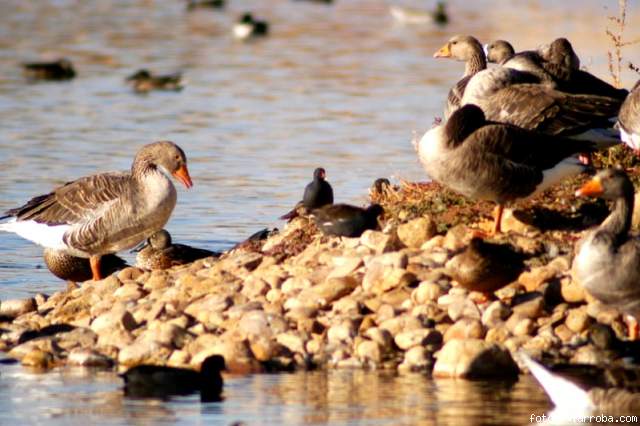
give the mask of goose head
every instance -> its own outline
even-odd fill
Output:
[[[501,64],[511,58],[515,53],[514,49],[510,43],[504,40],[497,40],[484,46],[484,51],[488,62]]]
[[[580,66],[580,61],[571,44],[566,38],[557,38],[548,45],[542,46],[539,50],[542,57],[548,62],[561,65],[570,70],[579,70]]]
[[[581,196],[598,197],[607,200],[616,200],[622,198],[633,197],[634,191],[634,186],[624,171],[620,169],[607,169],[601,171],[593,178],[576,191],[576,196]]]
[[[132,173],[135,175],[141,171],[151,168],[161,168],[181,182],[187,188],[191,188],[193,184],[188,171],[186,155],[180,147],[171,141],[160,141],[146,145],[137,153],[132,166]]]
[[[452,58],[461,61],[466,61],[477,55],[481,55],[484,57],[483,47],[477,39],[472,36],[466,35],[457,35],[452,38],[433,55],[434,58]]]

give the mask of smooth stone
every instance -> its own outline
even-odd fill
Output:
[[[564,301],[568,303],[583,303],[586,299],[586,293],[584,289],[578,282],[574,280],[569,277],[565,277],[560,280],[560,287],[561,295]]]
[[[438,354],[433,373],[434,377],[481,378],[516,377],[519,370],[508,350],[494,343],[490,343],[477,339],[455,339],[446,343]]]
[[[502,302],[497,300],[490,303],[487,307],[482,314],[481,320],[483,325],[487,327],[491,328],[495,327],[504,322],[505,319],[508,318],[512,311]]]
[[[400,332],[425,328],[421,320],[413,316],[404,314],[399,316],[393,317],[379,323],[379,327],[388,331],[393,336],[397,336]]]
[[[249,346],[252,353],[256,360],[263,362],[269,361],[278,355],[279,351],[280,345],[273,340],[269,338],[259,336],[249,342]]]
[[[554,333],[563,343],[567,343],[570,342],[573,337],[575,333],[567,327],[567,325],[563,323],[554,328]]]
[[[356,354],[359,359],[364,362],[369,362],[375,365],[379,364],[382,360],[382,351],[379,344],[377,342],[370,340],[363,340],[356,346]]]
[[[512,332],[514,336],[529,336],[533,334],[536,328],[536,326],[533,320],[529,318],[523,318],[513,327]]]
[[[512,336],[511,332],[504,326],[499,326],[495,328],[490,328],[487,332],[484,340],[489,343],[496,343],[503,344],[506,340]]]
[[[114,360],[109,357],[104,355],[101,353],[89,348],[75,348],[68,353],[67,362],[70,365],[92,367],[108,368],[114,365]]]
[[[479,320],[468,318],[462,318],[457,321],[448,329],[444,335],[444,341],[445,343],[455,339],[483,339],[486,333],[485,329]]]
[[[118,356],[118,363],[127,366],[133,366],[143,364],[165,364],[171,354],[171,350],[157,342],[146,339],[137,340],[131,344],[120,349]]]
[[[566,318],[565,322],[568,328],[575,333],[580,333],[587,329],[591,323],[591,319],[588,315],[585,306],[580,308],[570,310]]]
[[[302,292],[299,297],[303,298],[307,297],[313,299],[319,307],[323,308],[328,306],[335,301],[348,295],[359,285],[358,281],[352,276],[342,277],[330,278],[315,286]]]
[[[327,278],[329,279],[348,276],[355,272],[359,268],[363,265],[363,260],[361,257],[351,256],[337,256],[332,259],[333,267]]]
[[[291,332],[281,333],[276,336],[276,342],[290,350],[293,353],[298,353],[306,355],[305,344],[306,339],[297,332],[295,331],[289,331]]]
[[[437,226],[433,219],[429,217],[419,217],[408,222],[398,225],[397,230],[397,234],[400,241],[406,246],[412,248],[419,248],[437,233]]]
[[[241,292],[245,296],[250,299],[254,299],[260,296],[266,295],[271,288],[267,282],[260,278],[251,275],[244,281]]]
[[[377,343],[384,352],[390,351],[393,346],[394,339],[389,331],[378,327],[371,327],[364,331],[364,336],[373,341]]]
[[[423,281],[419,283],[417,288],[412,291],[411,298],[416,304],[423,304],[429,302],[436,302],[439,298],[445,294],[445,293],[441,286],[434,282],[428,281]]]
[[[424,346],[430,344],[438,344],[442,342],[442,337],[441,333],[434,329],[415,329],[413,330],[405,331],[397,334],[394,339],[396,345],[403,350],[407,350],[415,346]]]
[[[607,325],[611,325],[619,319],[620,315],[619,311],[612,307],[603,304],[597,301],[587,304],[587,314],[593,318],[595,318],[597,322]]]
[[[39,369],[48,369],[52,367],[54,359],[52,352],[44,351],[39,349],[35,349],[27,353],[20,359],[22,365]]]
[[[118,307],[99,316],[92,321],[90,326],[93,331],[99,335],[107,331],[119,328],[126,331],[132,331],[138,326],[132,314],[122,306]]]
[[[442,247],[448,250],[453,251],[457,251],[461,249],[466,246],[471,239],[473,234],[472,230],[467,226],[463,224],[458,224],[448,230],[446,234],[442,243]]]
[[[373,250],[379,254],[395,250],[399,247],[400,243],[396,234],[386,234],[380,231],[370,230],[366,230],[361,236],[359,240],[360,244]]]
[[[342,322],[333,325],[328,328],[327,333],[327,339],[330,344],[334,345],[342,343],[350,343],[357,334],[357,326],[353,321],[349,320],[343,320]]]
[[[0,317],[15,318],[19,316],[36,310],[37,306],[36,302],[34,298],[28,298],[24,299],[12,299],[0,301]]]
[[[142,275],[146,272],[140,268],[132,266],[124,268],[118,272],[116,276],[119,280],[123,282],[128,281],[134,281],[138,279]]]
[[[536,319],[543,315],[545,306],[544,302],[544,298],[542,294],[536,293],[526,293],[528,294],[522,295],[525,300],[519,303],[514,299],[515,305],[511,308],[514,314],[523,317],[534,319]]]
[[[433,360],[430,355],[427,349],[421,346],[414,346],[405,352],[403,361],[398,367],[399,370],[414,371],[418,371],[429,370],[433,364]]]

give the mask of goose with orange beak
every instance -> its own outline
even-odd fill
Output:
[[[47,194],[34,197],[22,206],[7,211],[3,217],[6,221],[0,224],[0,230],[16,233],[22,237],[49,249],[59,250],[71,256],[89,258],[93,280],[103,279],[100,266],[101,256],[133,248],[166,224],[176,204],[177,192],[169,177],[172,176],[189,189],[193,184],[187,166],[187,160],[183,150],[171,141],[160,141],[143,146],[136,155],[129,172],[107,172],[84,177],[68,183]]]
[[[640,242],[640,238],[630,235],[634,200],[634,186],[624,171],[616,169],[608,169],[600,172],[576,192],[577,196],[597,197],[613,202],[613,209],[607,218],[594,230],[590,231],[577,243],[572,268],[572,277],[595,298],[604,304],[615,308],[624,314],[629,330],[629,338],[635,341],[638,337],[638,324],[637,320],[640,316]]]

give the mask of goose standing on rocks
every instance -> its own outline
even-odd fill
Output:
[[[506,124],[487,122],[481,108],[474,105],[465,105],[454,113],[445,124],[433,128],[425,133],[418,145],[419,158],[429,177],[456,192],[475,200],[489,200],[499,204],[494,226],[494,233],[500,232],[501,217],[505,205],[534,195],[570,176],[586,171],[586,166],[577,159],[576,153],[593,151],[593,143],[550,136]]]
[[[187,159],[182,149],[169,140],[147,144],[139,150],[134,159],[130,172],[110,172],[93,175],[72,181],[44,195],[34,197],[23,206],[9,210],[2,219],[10,219],[0,225],[0,230],[16,233],[22,237],[47,248],[63,251],[72,256],[89,258],[93,279],[98,280],[104,277],[101,271],[101,257],[105,255],[132,248],[166,224],[176,204],[177,192],[168,175],[172,175],[189,189],[193,185],[187,169]]]
[[[42,62],[26,63],[22,64],[23,70],[23,75],[30,80],[48,80],[52,81],[67,80],[73,79],[76,75],[75,70],[70,60],[63,58],[53,62]]]
[[[614,202],[613,210],[600,226],[589,232],[578,242],[572,266],[572,274],[575,280],[595,298],[606,305],[613,306],[626,315],[625,319],[629,327],[629,335],[632,340],[638,339],[638,319],[640,315],[640,238],[629,236],[632,218],[634,201],[634,186],[624,171],[616,169],[608,169],[600,172],[576,192],[576,196],[586,196],[597,197]]]
[[[223,379],[220,372],[225,369],[225,359],[220,355],[211,355],[202,362],[200,372],[189,369],[154,365],[139,365],[131,368],[121,375],[125,383],[124,392],[126,396],[140,398],[165,398],[178,395],[187,395],[200,392],[201,402],[211,402],[220,401],[223,388]]]
[[[625,100],[621,107],[618,118],[618,124],[621,140],[626,144],[638,155],[640,155],[640,80],[638,80]]]
[[[461,61],[465,61],[465,71],[463,77],[452,87],[448,93],[447,102],[444,113],[445,119],[448,119],[452,112],[459,108],[468,83],[473,76],[479,72],[486,69],[486,60],[483,48],[480,42],[474,37],[467,35],[457,35],[452,38],[433,55],[434,58],[452,58]]]
[[[196,260],[212,256],[219,256],[219,254],[209,250],[197,248],[181,244],[173,244],[170,233],[163,229],[152,234],[138,251],[136,258],[136,266],[146,269],[166,269],[175,266],[190,263]]]
[[[83,282],[89,280],[93,277],[89,259],[69,255],[63,251],[45,248],[43,257],[46,265],[50,272],[60,279],[76,282]],[[128,266],[125,260],[113,254],[103,255],[100,265],[100,274],[105,277]]]
[[[365,230],[378,228],[378,218],[384,211],[382,207],[378,204],[371,204],[367,209],[346,204],[332,204],[313,210],[312,215],[318,228],[326,235],[350,237],[359,237]]]
[[[300,212],[306,213],[312,210],[329,204],[333,204],[334,199],[332,186],[326,180],[326,172],[324,168],[319,167],[314,170],[313,175],[313,179],[305,188],[302,201],[298,202],[294,208],[291,211],[280,217],[280,219],[289,220],[299,216]]]

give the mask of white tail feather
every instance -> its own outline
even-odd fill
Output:
[[[20,221],[13,218],[6,222],[0,225],[0,231],[5,231],[14,233],[41,246],[57,250],[64,250],[68,248],[63,241],[63,235],[70,227],[70,225],[60,225],[52,226],[31,220]]]

